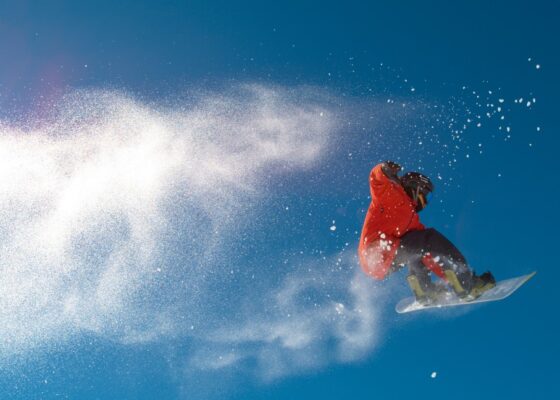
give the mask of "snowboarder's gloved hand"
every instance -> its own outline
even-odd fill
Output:
[[[382,169],[386,176],[390,179],[399,182],[399,179],[398,174],[402,169],[402,168],[398,163],[391,161],[386,161],[382,163]]]

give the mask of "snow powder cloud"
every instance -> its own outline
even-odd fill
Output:
[[[278,287],[271,290],[266,294],[259,293],[251,306],[244,310],[245,320],[225,326],[207,334],[204,346],[199,346],[191,359],[189,366],[208,371],[217,370],[224,371],[233,366],[257,371],[257,375],[265,381],[318,368],[332,362],[349,362],[359,360],[368,355],[381,336],[380,320],[386,294],[375,282],[353,268],[356,262],[354,255],[343,253],[321,261],[309,261],[299,265],[296,272],[287,275]]]
[[[321,94],[305,88],[292,89],[247,85],[220,93],[203,93],[193,99],[168,106],[146,103],[122,93],[111,91],[77,91],[66,96],[49,117],[30,123],[31,129],[0,123],[0,347],[2,357],[14,357],[52,348],[64,349],[85,334],[127,344],[159,342],[169,337],[191,337],[195,344],[188,358],[187,365],[206,371],[241,365],[250,360],[267,367],[266,379],[284,375],[296,362],[303,370],[322,365],[330,360],[347,361],[355,359],[375,343],[378,313],[373,306],[371,283],[359,276],[341,278],[334,272],[319,275],[307,267],[282,279],[279,287],[267,288],[266,308],[248,309],[235,321],[219,320],[205,302],[213,276],[219,275],[225,247],[236,245],[235,228],[248,217],[274,177],[316,165],[329,147],[338,126],[336,109]],[[302,292],[314,291],[317,298],[311,303],[303,301]],[[191,327],[213,327],[201,333]],[[222,351],[233,346],[236,352]]]

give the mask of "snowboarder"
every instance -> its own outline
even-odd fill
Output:
[[[382,280],[406,265],[410,271],[407,280],[418,302],[422,304],[434,303],[442,293],[448,290],[444,282],[449,285],[458,297],[466,301],[471,301],[496,285],[495,280],[490,271],[478,276],[470,269],[464,256],[450,241],[434,228],[427,228],[420,222],[418,214],[428,204],[430,196],[434,188],[430,179],[424,175],[417,172],[408,172],[401,177],[397,174],[403,169],[398,163],[387,161],[375,166],[370,173],[371,202],[364,223],[359,245],[359,260],[364,272],[376,279]],[[443,282],[432,282],[431,273],[437,275]]]

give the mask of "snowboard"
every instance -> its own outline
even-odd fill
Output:
[[[414,296],[403,299],[396,304],[396,313],[406,313],[434,308],[438,308],[476,304],[478,303],[496,301],[501,300],[509,296],[535,275],[536,271],[529,274],[497,282],[495,287],[485,292],[479,297],[471,301],[465,301],[460,299],[451,291],[447,292],[441,296],[438,302],[427,305],[423,305],[417,302]]]

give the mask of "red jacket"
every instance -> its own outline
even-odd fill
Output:
[[[409,231],[426,229],[420,222],[412,200],[406,193],[400,184],[388,178],[382,170],[381,163],[372,169],[369,180],[372,200],[365,218],[358,250],[361,267],[366,273],[376,279],[381,280],[387,276],[401,237]]]

